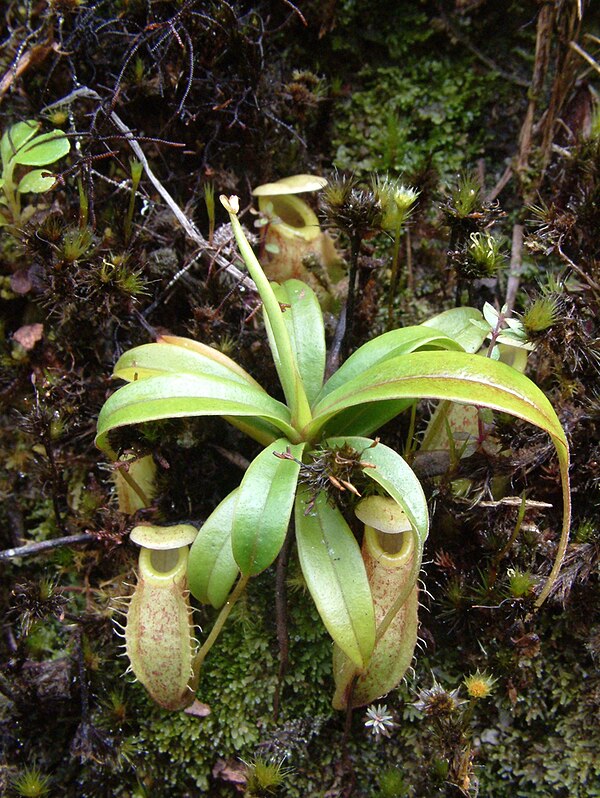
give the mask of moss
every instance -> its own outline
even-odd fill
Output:
[[[491,73],[480,75],[473,70],[471,60],[453,61],[447,57],[434,60],[409,60],[401,65],[364,69],[359,75],[360,87],[354,90],[350,99],[343,102],[338,109],[333,135],[336,166],[358,172],[383,171],[415,173],[430,161],[446,179],[483,155],[485,143],[489,135],[486,123],[486,116],[492,101],[501,88],[498,78]]]
[[[299,595],[293,605],[290,621],[290,671],[285,681],[281,720],[277,726],[272,719],[273,699],[277,684],[278,656],[275,632],[272,624],[273,585],[267,574],[254,584],[245,602],[233,612],[220,638],[207,659],[200,680],[197,697],[211,707],[211,714],[203,718],[163,712],[144,699],[146,706],[134,741],[142,767],[153,784],[152,795],[171,795],[175,785],[194,785],[202,790],[211,790],[210,795],[229,794],[225,786],[211,783],[211,772],[217,760],[252,760],[259,744],[268,738],[277,740],[278,730],[285,730],[283,744],[296,751],[300,749],[297,739],[305,729],[290,737],[286,724],[293,718],[320,717],[330,713],[328,693],[331,687],[330,643],[307,596]],[[137,693],[141,688],[131,687]]]

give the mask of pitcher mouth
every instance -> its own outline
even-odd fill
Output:
[[[259,208],[267,216],[274,219],[270,226],[288,238],[301,238],[307,241],[312,241],[321,235],[320,225],[316,215],[310,207],[301,199],[292,195],[279,195],[281,196],[259,197]]]
[[[182,547],[166,550],[159,550],[142,548],[140,552],[139,563],[141,574],[147,579],[151,579],[154,583],[163,582],[172,582],[175,578],[185,577],[188,553],[189,549],[187,545]]]
[[[398,533],[389,533],[378,530],[370,526],[365,526],[364,542],[368,548],[369,554],[385,567],[392,568],[397,568],[409,561],[414,551],[414,537],[412,530]]]

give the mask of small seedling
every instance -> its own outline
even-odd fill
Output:
[[[5,131],[0,141],[0,152],[2,164],[2,174],[0,178],[0,226],[19,223],[22,217],[21,196],[30,193],[43,193],[53,188],[56,182],[56,176],[45,168],[38,168],[27,171],[21,167],[46,167],[68,154],[71,144],[63,131],[56,130],[43,134],[38,134],[41,124],[33,119],[17,123]]]

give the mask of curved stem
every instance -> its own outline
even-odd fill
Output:
[[[399,261],[399,254],[401,235],[401,228],[400,225],[395,229],[390,283],[388,298],[388,313],[387,328],[389,331],[392,327],[393,321],[393,305],[398,283]]]
[[[241,255],[256,286],[264,307],[266,318],[272,332],[272,348],[275,362],[287,403],[291,412],[293,426],[300,430],[310,422],[312,418],[304,386],[299,376],[295,357],[280,305],[267,278],[246,237],[237,216],[237,208],[226,198],[222,196],[221,201],[229,214],[232,227]]]

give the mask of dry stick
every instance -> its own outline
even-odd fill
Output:
[[[528,88],[529,84],[517,76],[508,72],[475,46],[466,36],[462,35],[443,11],[439,4],[438,9],[443,24],[446,28],[450,35],[462,44],[469,50],[484,64],[491,70],[496,73],[507,81],[523,88]]]
[[[154,174],[143,151],[131,130],[114,111],[110,111],[109,115],[114,124],[123,134],[137,158],[141,162],[149,180],[165,202],[184,230],[188,237],[202,249],[214,251],[207,240],[203,237],[191,220],[184,214],[167,190]],[[220,254],[216,252],[214,259],[218,266],[229,274],[248,290],[256,291],[255,282]],[[97,92],[87,87],[80,87],[62,99],[48,106],[44,110],[67,104],[79,98],[93,99],[101,102],[101,97]]]
[[[354,233],[350,236],[351,252],[351,260],[349,274],[348,290],[345,317],[345,331],[341,346],[341,356],[344,361],[349,356],[355,322],[356,291],[360,251],[362,240],[362,235]]]
[[[600,64],[575,42],[571,41],[569,46],[570,46],[572,50],[582,57],[587,63],[591,65],[594,70],[600,73]],[[588,38],[596,38],[591,36]]]
[[[550,161],[556,122],[559,118],[559,114],[565,105],[576,79],[576,57],[573,49],[563,43],[575,39],[580,35],[581,19],[576,14],[572,13],[566,16],[565,28],[559,37],[558,46],[563,48],[557,59],[556,76],[553,82],[550,100],[544,120],[541,145],[542,161],[541,172],[543,176]]]
[[[3,561],[18,557],[26,557],[33,556],[42,552],[60,547],[89,542],[95,539],[93,534],[89,533],[81,533],[77,534],[28,544],[18,547],[0,551],[0,561]]]
[[[537,26],[534,69],[529,92],[529,101],[519,137],[519,150],[516,166],[516,171],[520,179],[528,171],[533,135],[535,114],[539,96],[542,91],[549,63],[553,14],[553,9],[548,3],[540,9]],[[509,314],[513,309],[520,282],[522,266],[523,225],[519,220],[513,228],[510,269],[505,302]],[[507,170],[502,179],[508,182],[512,173]],[[523,200],[526,205],[528,192],[524,192]]]
[[[572,86],[575,75],[575,61],[574,52],[579,52],[577,45],[571,39],[579,35],[581,24],[581,15],[571,13],[566,22],[566,28],[563,32],[563,39],[570,42],[569,48],[565,48],[563,53],[557,57],[556,71],[548,108],[539,123],[541,130],[541,163],[537,179],[523,194],[524,206],[531,203],[548,165],[551,155],[556,122]],[[520,149],[517,168],[520,177],[527,171],[534,130],[533,121],[538,94],[542,91],[548,68],[553,24],[555,19],[555,11],[549,3],[541,9],[538,19],[534,73],[530,93],[530,99],[520,138]],[[513,308],[517,293],[522,269],[523,227],[522,223],[517,223],[513,229],[510,274],[507,286],[506,304],[510,312]]]
[[[414,294],[414,279],[413,268],[412,247],[410,230],[410,226],[407,226],[405,232],[406,254],[406,261],[407,287],[410,292]]]
[[[516,223],[513,228],[511,254],[509,273],[505,303],[507,309],[505,315],[510,315],[514,307],[516,296],[518,291],[522,266],[522,255],[524,227],[521,223]]]
[[[573,261],[563,250],[560,244],[557,247],[558,252],[562,260],[586,283],[593,293],[597,293],[600,292],[600,286],[595,282],[576,264]]]
[[[535,58],[533,74],[529,91],[529,101],[524,121],[521,130],[519,140],[519,153],[517,163],[517,171],[521,174],[527,170],[532,143],[532,137],[535,114],[539,98],[542,91],[548,67],[552,38],[551,34],[552,30],[553,8],[550,4],[544,4],[540,10],[537,24]]]

